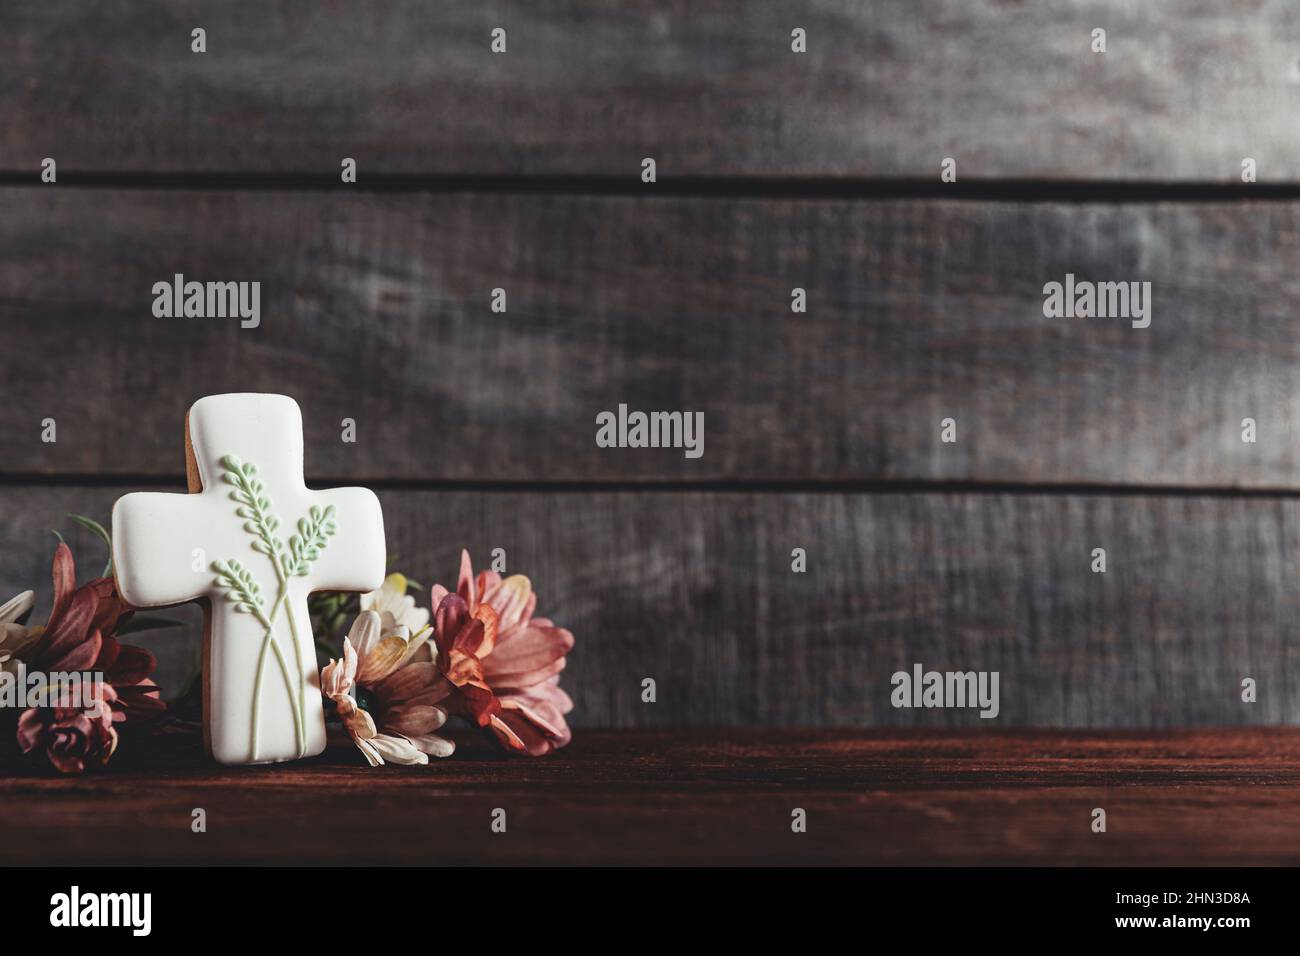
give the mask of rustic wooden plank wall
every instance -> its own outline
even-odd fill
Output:
[[[504,547],[509,567],[527,570],[541,596],[541,613],[560,617],[581,640],[565,672],[583,724],[628,727],[694,724],[885,725],[995,725],[970,711],[892,709],[890,675],[918,663],[939,669],[998,669],[1002,688],[998,725],[1101,726],[1295,722],[1300,719],[1300,667],[1290,628],[1300,614],[1297,555],[1290,545],[1300,531],[1300,504],[1292,500],[1111,495],[882,493],[878,494],[663,491],[402,491],[381,491],[391,551],[419,581],[452,584],[461,545],[480,557]],[[5,581],[39,549],[46,558],[67,510],[106,516],[119,489],[93,486],[5,488],[21,548],[0,565]],[[166,632],[142,636],[182,673],[194,656],[194,636]],[[103,547],[79,531],[71,540],[94,574],[103,560]],[[1240,680],[1249,675],[1261,684],[1260,704],[1240,702]],[[809,572],[790,573],[790,549],[807,548]],[[1091,550],[1107,548],[1108,573],[1091,573]],[[641,680],[655,678],[659,700],[641,703]]]
[[[421,580],[449,579],[459,547],[507,549],[510,568],[531,574],[549,611],[579,635],[568,679],[584,726],[979,723],[972,713],[890,708],[888,674],[910,665],[1002,671],[1002,723],[1087,727],[1296,722],[1300,661],[1294,647],[1300,355],[1295,345],[1300,206],[1300,26],[1285,3],[960,2],[868,3],[689,3],[140,2],[120,11],[52,0],[7,11],[0,49],[0,319],[7,345],[0,389],[0,592],[47,586],[51,526],[67,531],[68,510],[104,518],[119,493],[180,480],[180,418],[196,396],[226,390],[286,390],[304,405],[310,477],[375,483],[383,499],[394,553]],[[595,414],[618,406],[703,411],[706,454],[596,448]],[[1152,325],[1043,318],[1042,286],[1065,276],[1154,284]],[[262,282],[263,323],[153,317],[151,286],[179,272],[190,278]],[[193,654],[194,634],[150,637],[173,684]],[[937,174],[943,156],[958,159],[959,181],[946,196]],[[336,182],[340,157],[358,158],[358,186]],[[1242,156],[1258,161],[1261,190],[1239,182]],[[640,183],[641,157],[659,160],[660,184]],[[508,54],[488,52],[490,29],[508,28]],[[39,183],[42,157],[58,159],[60,183]],[[808,30],[809,54],[788,52],[794,26]],[[208,53],[188,51],[193,26],[208,30]],[[957,444],[939,442],[940,419],[958,420]],[[1239,701],[1245,676],[1260,681],[1258,704]],[[639,702],[644,676],[659,681],[659,702]],[[808,573],[791,573],[791,548],[808,549]],[[1089,571],[1092,548],[1108,549],[1108,573]],[[790,312],[791,288],[807,289],[808,313]],[[1092,28],[1108,30],[1108,53],[1089,51]],[[507,289],[508,313],[489,311],[494,287]],[[357,443],[339,441],[342,418],[357,420]],[[95,544],[77,531],[71,538],[94,567]],[[1258,442],[1240,441],[1245,417],[1258,421]],[[43,419],[57,420],[58,442],[41,442]]]
[[[745,4],[743,15],[728,0],[499,0],[445,0],[432,9],[424,0],[157,0],[89,9],[74,0],[48,0],[9,9],[0,39],[0,152],[6,169],[32,169],[47,155],[61,154],[69,171],[336,172],[341,155],[357,155],[364,173],[635,175],[642,156],[657,156],[664,174],[934,177],[946,155],[969,177],[1237,182],[1243,155],[1258,159],[1264,181],[1294,181],[1300,173],[1292,126],[1300,78],[1300,25],[1288,0],[1248,0],[1227,6],[1207,0],[1059,0],[1033,4],[998,0],[765,0]],[[197,25],[208,31],[208,54],[192,56],[187,35]],[[507,29],[508,55],[491,54],[488,34],[495,26]],[[790,54],[790,33],[797,26],[808,31],[808,54]],[[1094,28],[1107,29],[1107,54],[1090,52]]]
[[[195,397],[220,391],[272,389],[287,379],[306,409],[308,468],[319,477],[523,481],[592,479],[785,481],[934,480],[1287,488],[1300,480],[1300,458],[1291,432],[1300,421],[1292,308],[1300,272],[1300,204],[1294,202],[1127,204],[763,200],[458,194],[41,189],[11,187],[0,192],[8,217],[0,235],[0,316],[30,360],[6,370],[11,386],[26,399],[1,409],[0,458],[10,472],[167,475],[177,471],[176,421]],[[1069,273],[1102,279],[1140,275],[1156,288],[1150,329],[1136,330],[1122,320],[1044,319],[1042,286]],[[246,331],[228,319],[152,318],[153,284],[176,274],[261,279],[263,325]],[[624,402],[641,409],[700,409],[707,423],[703,458],[652,449],[614,453],[594,445],[596,413]],[[90,406],[68,379],[110,389],[115,401]],[[38,441],[44,416],[60,421],[65,441]],[[956,444],[940,442],[940,421],[951,415],[959,424]],[[792,287],[808,291],[808,313],[791,314]],[[344,416],[357,420],[356,444],[338,441]],[[1259,442],[1241,442],[1243,417],[1258,421]],[[506,289],[508,313],[490,311],[492,289]],[[51,310],[58,310],[60,335],[50,335]]]

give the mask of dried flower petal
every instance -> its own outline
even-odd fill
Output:
[[[558,688],[558,677],[575,642],[572,633],[543,618],[533,618],[538,599],[527,576],[517,575],[502,579],[496,572],[485,572],[475,579],[467,551],[462,551],[456,594],[434,584],[432,591],[438,666],[456,691],[447,703],[449,709],[489,729],[502,745],[512,752],[540,755],[566,744],[572,737],[563,715],[572,709],[572,700]]]
[[[0,606],[0,625],[15,623],[33,608],[35,600],[35,596],[33,591],[28,590],[17,595]]]
[[[72,773],[105,763],[115,751],[118,739],[114,726],[129,717],[153,716],[165,709],[158,687],[148,678],[156,663],[152,653],[117,641],[113,633],[130,617],[131,609],[122,601],[111,578],[98,578],[77,589],[74,561],[69,546],[60,542],[51,565],[55,601],[46,627],[28,630],[24,656],[32,669],[47,672],[102,672],[105,682],[96,685],[90,703],[83,708],[51,707],[30,709],[21,715],[17,731],[18,743],[25,753],[42,747],[51,763],[62,772]],[[4,614],[14,613],[15,607],[30,606],[30,599],[6,604]],[[12,624],[4,624],[4,644],[8,645]]]
[[[381,617],[376,610],[362,611],[344,642],[343,662],[331,661],[321,674],[322,689],[335,703],[339,714],[354,743],[373,767],[387,763],[426,764],[429,755],[444,756],[454,751],[454,745],[428,732],[445,724],[447,711],[436,703],[450,694],[451,688],[435,663],[412,660],[427,641],[427,630],[413,639],[403,625],[390,634],[379,637]],[[353,687],[363,687],[379,700],[375,715],[360,708],[351,694]],[[353,648],[352,639],[360,640],[362,649]]]

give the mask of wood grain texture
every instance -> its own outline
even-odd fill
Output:
[[[1300,487],[1300,356],[1295,345],[1300,203],[1066,204],[888,201],[643,200],[599,197],[208,191],[50,190],[0,189],[0,314],[11,355],[0,417],[0,473],[169,475],[179,467],[181,416],[196,397],[224,391],[278,391],[296,396],[305,411],[309,475],[336,478],[460,481],[714,480],[811,482],[873,480]],[[596,415],[622,404],[645,411],[696,410],[705,416],[704,457],[689,460],[680,449],[604,449],[596,447]],[[1069,274],[1093,281],[1151,281],[1151,326],[1137,330],[1124,320],[1044,318],[1042,287]],[[155,318],[152,287],[177,273],[191,279],[261,281],[262,325],[242,330],[235,318]],[[956,444],[940,442],[940,421],[950,416],[959,424]],[[790,312],[793,287],[808,290],[808,313]],[[508,313],[490,311],[491,289],[507,290]],[[39,440],[47,416],[58,422],[58,443]],[[1241,422],[1258,421],[1258,443],[1242,443]],[[357,421],[356,444],[340,441],[344,417]]]
[[[508,571],[527,573],[541,596],[539,611],[571,629],[578,639],[563,680],[577,704],[576,726],[653,727],[711,725],[1156,727],[1300,722],[1300,663],[1292,626],[1300,614],[1296,542],[1300,539],[1300,503],[1290,499],[976,494],[577,493],[384,491],[380,493],[394,563],[419,581],[452,583],[462,545],[484,565],[493,548],[505,548]],[[106,519],[117,489],[12,487],[0,488],[7,531],[0,554],[0,595],[38,588],[37,622],[49,606],[50,527],[69,529],[68,510]],[[990,721],[967,709],[894,709],[891,674],[917,664],[940,671],[992,670],[1000,673],[1000,716]],[[143,634],[139,639],[166,657],[162,683],[173,692],[192,661],[199,631],[196,614],[190,632]],[[98,573],[103,548],[79,532],[70,537],[85,574]],[[1095,575],[1088,567],[1093,547],[1107,549],[1108,573]],[[1240,701],[1242,678],[1258,681],[1258,703]],[[791,572],[793,547],[807,549],[808,572]],[[641,681],[657,680],[657,702],[641,703]]]
[[[510,760],[467,751],[428,767],[370,769],[343,749],[294,765],[230,769],[204,763],[192,738],[127,741],[108,774],[78,779],[58,778],[34,769],[26,776],[0,778],[0,800],[23,811],[0,816],[0,862],[19,864],[636,864],[1293,865],[1300,860],[1300,730],[1219,730],[1144,735],[1117,733],[736,730],[582,733],[562,752],[537,760]],[[195,806],[206,809],[208,831],[198,838],[189,830]],[[489,823],[494,807],[507,810],[507,833],[490,834]],[[1107,833],[1091,833],[1091,810],[1107,809]],[[807,810],[807,833],[790,832],[793,807]]]
[[[1239,181],[1242,157],[1255,157],[1262,181],[1300,178],[1292,121],[1300,95],[1300,28],[1286,0],[1254,0],[1228,8],[1205,0],[1128,3],[1118,0],[1031,4],[986,0],[930,0],[914,3],[768,0],[746,4],[743,17],[729,3],[676,0],[447,2],[146,0],[123,10],[50,0],[14,6],[0,35],[0,153],[4,170],[37,173],[43,156],[56,156],[62,171],[308,172],[337,175],[342,156],[357,157],[362,174],[601,174],[638,180],[641,157],[656,156],[661,174],[938,177],[942,158],[956,157],[961,176]],[[509,31],[506,55],[490,53],[490,33],[498,25]],[[200,25],[208,32],[208,53],[190,52],[190,31]],[[790,52],[792,28],[807,30],[808,54]],[[1091,30],[1108,30],[1108,53],[1091,53]]]

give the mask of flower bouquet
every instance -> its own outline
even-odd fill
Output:
[[[541,756],[567,744],[571,736],[565,717],[574,705],[558,682],[574,640],[572,633],[535,613],[538,601],[528,577],[487,571],[474,574],[468,552],[463,552],[455,592],[435,583],[429,591],[429,608],[420,607],[412,593],[424,590],[402,573],[390,573],[378,590],[360,595],[326,592],[312,594],[309,604],[330,728],[329,743],[355,747],[373,768],[385,764],[427,764],[430,756],[450,757],[456,745],[439,731],[454,717],[482,730],[489,741],[509,754]],[[53,603],[45,626],[28,626],[36,594],[27,590],[0,606],[0,733],[13,733],[20,753],[33,760],[40,754],[61,773],[78,773],[107,765],[119,746],[120,732],[198,732],[201,681],[195,672],[168,705],[152,677],[157,663],[152,653],[119,640],[130,632],[184,626],[180,621],[137,614],[118,594],[109,562],[102,575],[78,586],[72,549],[60,538],[53,559]],[[109,533],[93,519],[68,516],[101,537],[112,551]]]

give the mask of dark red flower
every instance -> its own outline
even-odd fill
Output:
[[[29,708],[20,716],[17,733],[18,742],[24,754],[42,746],[51,763],[63,773],[82,773],[88,764],[105,765],[117,747],[118,739],[109,707],[102,707],[98,715],[87,709],[69,707]],[[108,702],[113,688],[105,686],[103,699]]]
[[[132,610],[118,595],[112,578],[97,578],[77,588],[72,553],[65,543],[60,543],[53,560],[54,601],[48,623],[28,654],[23,655],[29,670],[49,673],[98,673],[103,677],[98,694],[88,709],[61,707],[31,708],[20,717],[18,740],[25,753],[43,745],[52,763],[65,772],[80,772],[89,760],[106,761],[116,747],[117,735],[112,724],[159,714],[166,708],[157,686],[149,677],[157,665],[153,654],[141,648],[120,643],[113,634],[131,617]]]

